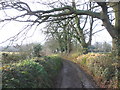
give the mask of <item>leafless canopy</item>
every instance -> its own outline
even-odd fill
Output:
[[[2,18],[1,17],[0,22],[10,21],[14,20],[13,21],[25,22],[29,23],[29,26],[31,26],[35,24],[37,24],[37,26],[42,23],[45,22],[47,22],[59,20],[64,20],[68,18],[74,18],[76,14],[77,15],[88,15],[94,17],[92,18],[97,18],[101,20],[104,20],[104,15],[100,12],[88,10],[76,9],[72,6],[68,5],[63,5],[63,3],[61,7],[54,8],[53,9],[51,5],[51,9],[45,10],[33,10],[31,9],[29,4],[25,2],[17,1],[7,0],[9,1],[1,1],[0,4],[0,10],[3,10],[5,12],[8,10],[15,10],[20,13],[18,14],[14,14],[16,15],[11,16],[8,14],[6,14],[6,18]],[[111,24],[110,22],[105,22],[109,26],[106,26],[108,29],[110,25],[114,31],[114,29]],[[107,5],[105,4],[107,3],[98,3],[99,6],[103,7],[103,4]],[[110,34],[113,36],[114,33],[110,31]],[[97,6],[93,7],[90,9],[97,7]],[[53,1],[52,5],[54,3]],[[84,4],[86,4],[85,2]]]

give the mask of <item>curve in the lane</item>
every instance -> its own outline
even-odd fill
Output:
[[[67,60],[63,60],[63,67],[60,73],[57,78],[58,78],[57,82],[56,83],[56,87],[59,88],[98,88],[97,85],[92,81],[94,80],[91,80],[87,74],[80,68],[75,64],[72,62]]]

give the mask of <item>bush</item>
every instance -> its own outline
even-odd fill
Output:
[[[35,58],[30,60],[25,60],[18,62],[20,63],[15,63],[7,65],[5,65],[2,67],[3,71],[3,79],[2,77],[3,83],[3,88],[47,88],[54,87],[53,80],[53,79],[57,74],[59,71],[61,67],[62,63],[61,64],[61,59],[57,57],[52,56],[52,57]]]
[[[89,54],[79,56],[75,62],[80,64],[82,66],[87,68],[87,72],[88,70],[95,78],[96,76],[96,79],[102,84],[100,85],[104,84],[104,87],[113,88],[117,88],[117,84],[115,83],[118,83],[117,79],[114,78],[117,77],[118,73],[116,75],[117,70],[116,72],[116,64],[115,66],[116,61],[115,61],[113,56],[111,54],[107,54],[91,53],[87,53]]]
[[[34,44],[33,51],[34,51],[33,55],[36,57],[40,57],[41,55],[40,56],[40,52],[42,49],[42,45],[40,44],[36,44],[35,46]]]
[[[2,53],[2,63],[5,64],[13,63],[18,62],[18,61],[27,59],[27,55],[28,57],[27,53],[12,53],[12,54],[8,52],[9,53]]]
[[[52,79],[56,76],[61,67],[62,63],[61,58],[57,56],[48,56],[46,57],[45,55],[44,59],[40,60],[42,59],[40,58],[34,61],[38,62],[38,63],[43,65],[43,66],[47,72],[48,74],[49,72],[49,77]]]
[[[3,70],[3,88],[34,88],[39,87],[37,88],[42,87],[50,87],[49,84],[48,78],[47,74],[48,75],[46,71],[45,71],[43,66],[30,60],[26,60],[22,62],[17,64],[17,65],[11,68],[11,66],[9,69]]]

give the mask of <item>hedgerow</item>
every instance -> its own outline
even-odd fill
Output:
[[[60,69],[62,65],[62,62],[60,58],[56,56],[50,56],[48,57],[36,58],[24,60],[23,61],[19,61],[19,63],[5,64],[2,68],[3,72],[1,73],[3,74],[2,79],[2,87],[5,88],[49,88],[54,87],[54,83],[53,78],[56,76]]]
[[[119,74],[117,69],[118,65],[116,62],[116,61],[112,55],[113,54],[108,53],[110,54],[91,53],[89,53],[85,55],[78,56],[77,59],[72,60],[74,61],[74,62],[79,64],[84,69],[89,73],[92,74],[92,75],[96,80],[100,86],[100,87],[107,88],[117,88],[118,86],[118,74]]]

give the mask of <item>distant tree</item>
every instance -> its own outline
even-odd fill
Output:
[[[85,5],[87,4],[90,2],[84,2],[84,4],[75,5],[77,6],[76,8],[72,6],[68,5],[63,5],[60,7],[61,5],[57,5],[57,7],[50,7],[49,9],[45,10],[38,10],[40,9],[35,10],[30,8],[33,7],[29,5],[32,5],[25,2],[26,1],[22,2],[15,0],[1,0],[0,5],[0,10],[1,10],[5,13],[4,15],[5,17],[0,19],[0,22],[3,23],[6,21],[13,21],[11,20],[22,22],[30,22],[32,23],[28,26],[32,26],[36,24],[38,25],[44,22],[55,21],[59,19],[63,20],[67,18],[62,17],[65,16],[68,18],[70,18],[74,16],[74,15],[79,16],[88,15],[92,17],[92,18],[96,18],[102,21],[103,24],[102,24],[106,29],[112,38],[113,42],[112,44],[113,48],[112,49],[113,53],[115,56],[118,63],[119,65],[120,59],[120,24],[119,26],[120,22],[120,2],[97,2],[97,0],[93,0],[95,1],[91,3],[95,3],[95,7],[94,5],[91,9],[86,9],[85,6],[83,8],[79,5]],[[17,10],[18,11],[16,15],[14,12],[13,16],[10,14],[9,13],[10,10],[13,11]],[[17,39],[13,38],[8,39],[6,40],[10,40],[14,41]],[[84,37],[83,39],[82,36],[80,37],[84,42]],[[57,2],[53,3],[51,4],[57,4]],[[41,1],[40,1],[36,4],[41,3]],[[93,11],[90,10],[93,8]],[[80,2],[81,0],[77,1]],[[87,46],[83,44],[85,43],[82,44],[85,46]],[[59,1],[61,0],[57,0]],[[74,1],[76,0],[72,0]],[[62,1],[61,2],[62,4]],[[33,18],[34,17],[36,18]]]
[[[53,22],[48,23],[47,28],[46,34],[50,34],[48,35],[53,36],[51,37],[55,39],[53,40],[56,40],[58,42],[59,46],[59,50],[62,52],[70,53],[72,49],[71,48],[72,33],[74,32],[71,32],[72,30],[70,23],[71,23],[71,19],[65,19],[67,20],[62,20],[61,22],[61,20]]]
[[[58,41],[51,37],[49,37],[47,41],[44,43],[42,52],[46,54],[44,55],[49,55],[50,54],[59,52],[59,45]]]
[[[98,42],[97,41],[94,45],[95,49],[96,52],[100,52],[102,48],[102,43]]]
[[[111,46],[109,43],[105,42],[102,44],[102,48],[104,52],[110,52],[112,47]]]
[[[94,47],[94,51],[99,52],[110,52],[112,47],[109,43],[105,42],[101,43],[100,42],[96,42],[94,45],[95,49]]]
[[[40,56],[40,52],[42,49],[42,45],[41,44],[37,44],[33,46],[33,55],[36,57],[40,57],[41,55]]]
[[[20,49],[13,47],[15,46],[6,46],[4,47],[3,47],[2,51],[9,52],[18,52],[19,50]]]

